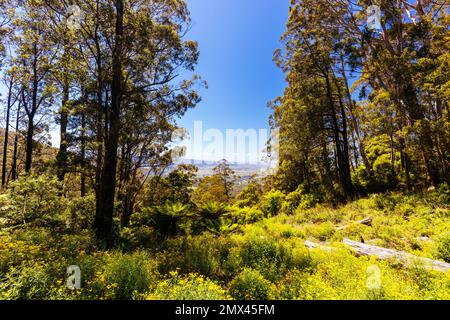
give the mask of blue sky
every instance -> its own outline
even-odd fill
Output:
[[[268,119],[270,111],[266,103],[282,94],[285,85],[284,76],[279,68],[272,62],[273,52],[280,46],[279,39],[284,31],[288,14],[289,0],[187,0],[192,20],[192,28],[186,37],[199,42],[200,57],[196,72],[208,83],[209,89],[200,91],[203,100],[196,108],[191,110],[179,121],[180,125],[191,131],[195,120],[202,120],[204,129],[215,128],[220,130],[231,129],[268,128]]]

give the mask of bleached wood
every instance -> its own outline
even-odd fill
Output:
[[[349,239],[344,239],[343,243],[348,246],[353,250],[359,255],[375,256],[382,260],[391,259],[395,259],[400,261],[406,266],[410,266],[416,262],[418,262],[424,266],[424,267],[439,271],[446,272],[450,270],[450,264],[445,262],[417,256],[401,251],[390,249],[380,247],[363,243],[354,241]]]

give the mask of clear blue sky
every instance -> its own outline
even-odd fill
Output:
[[[267,128],[270,111],[267,107],[267,102],[282,94],[285,85],[283,72],[272,62],[273,52],[280,46],[279,39],[285,29],[288,14],[289,0],[187,0],[192,19],[192,28],[186,37],[199,42],[200,57],[196,72],[208,83],[209,89],[200,91],[203,100],[196,108],[191,110],[180,120],[179,124],[191,131],[195,120],[202,120],[204,129],[215,128],[222,130],[229,129]]]

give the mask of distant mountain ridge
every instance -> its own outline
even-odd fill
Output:
[[[269,168],[269,164],[263,163],[258,163],[254,164],[248,163],[236,163],[230,162],[230,167],[239,177],[243,178],[247,178],[253,176],[251,175],[263,176],[267,175],[267,171]],[[213,174],[213,169],[218,163],[218,161],[212,161],[189,159],[179,159],[171,166],[174,168],[181,164],[188,164],[195,165],[198,169],[198,176],[201,177],[208,176]]]

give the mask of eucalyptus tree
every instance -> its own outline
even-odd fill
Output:
[[[17,73],[20,78],[21,94],[21,102],[27,118],[25,172],[29,173],[32,167],[34,140],[37,128],[43,128],[43,130],[48,130],[48,117],[53,104],[53,96],[55,92],[54,82],[51,77],[53,67],[57,54],[55,48],[55,43],[49,40],[46,32],[47,24],[44,18],[41,4],[37,1],[20,1],[20,5],[17,12],[18,16],[14,21],[16,29],[16,33],[14,39],[17,52],[18,69]]]
[[[4,140],[3,143],[2,167],[1,180],[1,184],[2,188],[6,188],[7,178],[7,174],[8,168],[7,164],[9,149],[8,151],[9,143],[10,123],[11,115],[13,111],[13,107],[18,100],[19,94],[18,95],[17,80],[18,80],[15,74],[17,70],[17,66],[12,66],[4,72],[4,82],[6,86],[7,90],[7,95],[5,109],[6,109],[5,116]],[[15,132],[16,135],[20,133]]]
[[[118,194],[124,208],[122,214],[129,217],[133,208],[132,201],[141,183],[138,178],[142,168],[167,153],[166,143],[170,141],[171,133],[176,127],[174,120],[199,101],[199,97],[193,88],[198,79],[174,81],[182,70],[192,71],[198,58],[197,43],[183,40],[189,25],[189,14],[185,1],[150,0],[122,1],[100,0],[53,1],[45,0],[46,6],[62,17],[69,6],[76,6],[79,16],[76,36],[77,41],[68,46],[76,59],[86,68],[84,74],[76,76],[80,90],[73,102],[83,107],[75,110],[83,110],[84,114],[71,124],[84,123],[83,153],[93,162],[88,165],[94,169],[93,186],[96,193],[96,209],[95,226],[97,238],[107,246],[112,246],[113,214],[117,204],[115,200]],[[60,155],[64,154],[65,150],[60,150]]]
[[[437,112],[439,119],[443,115],[437,110],[445,110],[435,106],[444,105],[441,99],[429,95],[429,89],[423,86],[423,78],[435,73],[438,65],[430,61],[441,61],[448,50],[448,44],[435,51],[438,40],[443,45],[442,39],[448,34],[448,11],[449,5],[444,2],[420,1],[413,3],[409,1],[381,1],[379,5],[383,16],[381,20],[381,29],[378,33],[369,32],[365,40],[368,44],[364,53],[364,78],[360,81],[370,87],[372,101],[378,98],[385,97],[395,109],[397,131],[395,135],[406,162],[411,158],[422,163],[427,184],[437,185],[444,178],[448,161],[441,156],[444,146],[435,140],[441,135],[437,135],[433,124]],[[440,75],[445,79],[445,72]],[[406,171],[409,165],[404,164]]]
[[[275,59],[280,67],[286,72],[289,85],[275,113],[275,124],[281,124],[280,131],[282,144],[281,157],[281,170],[294,170],[302,173],[303,181],[308,182],[310,174],[315,172],[331,187],[330,175],[331,171],[330,154],[333,158],[338,180],[345,197],[351,197],[354,191],[350,175],[350,165],[347,118],[346,109],[343,92],[343,86],[340,75],[336,73],[336,66],[340,64],[342,56],[337,55],[337,50],[340,45],[341,31],[336,22],[336,14],[330,14],[327,1],[304,1],[292,1],[286,33],[282,37],[285,46],[284,50],[278,50],[275,55]],[[322,165],[315,168],[310,160],[316,157]],[[298,185],[298,181],[288,188],[295,190]]]
[[[339,181],[345,194],[350,186],[348,162],[357,181],[362,170],[366,172],[365,179],[375,183],[384,167],[398,177],[392,179],[387,188],[396,188],[398,182],[409,190],[415,187],[434,185],[449,179],[448,106],[448,63],[448,39],[449,5],[443,1],[377,1],[381,13],[379,30],[369,28],[367,10],[373,1],[323,0],[318,1],[292,0],[286,33],[282,37],[285,49],[276,51],[275,59],[287,74],[288,86],[283,96],[274,104],[273,125],[280,127],[281,139],[280,175],[287,189],[295,189],[299,183],[311,184],[309,177],[316,174],[328,189],[334,184],[330,179]],[[348,161],[349,153],[353,149],[353,161]],[[337,168],[338,180],[333,174]],[[326,160],[333,159],[334,163]]]

